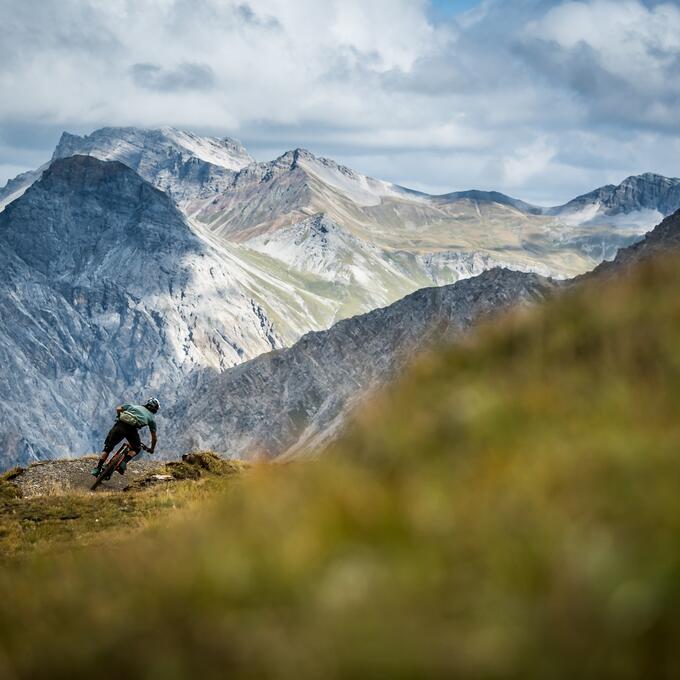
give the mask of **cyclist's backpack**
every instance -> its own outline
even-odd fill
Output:
[[[139,428],[141,424],[135,415],[127,411],[124,411],[119,414],[119,420],[129,425]]]

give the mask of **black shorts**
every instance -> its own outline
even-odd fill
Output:
[[[123,439],[127,439],[131,449],[136,453],[139,453],[141,449],[141,443],[138,429],[131,425],[117,420],[107,435],[104,446],[103,451],[110,454],[114,447]]]

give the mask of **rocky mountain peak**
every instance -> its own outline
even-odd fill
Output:
[[[323,168],[330,170],[339,172],[348,177],[358,180],[364,176],[348,167],[340,164],[329,158],[317,156],[308,150],[303,148],[296,148],[286,152],[273,161],[276,165],[295,169],[299,167],[305,170],[311,170]]]
[[[94,155],[104,160],[118,160],[135,169],[144,164],[145,157],[157,155],[178,155],[184,160],[194,158],[213,165],[234,171],[255,162],[239,141],[231,138],[202,137],[194,133],[167,127],[156,129],[143,129],[132,127],[103,127],[83,137],[66,132],[63,133],[53,155],[53,159],[78,154]]]
[[[664,217],[676,211],[680,205],[680,179],[664,177],[653,173],[646,173],[641,175],[629,176],[618,185],[607,185],[574,199],[563,206],[548,210],[550,214],[560,215],[581,210],[590,206],[595,206],[598,215],[614,216],[645,211],[655,211]]]
[[[52,160],[69,156],[74,155],[79,144],[83,138],[77,135],[64,131],[63,131],[56,147],[52,155]]]
[[[41,190],[99,191],[101,182],[114,183],[121,183],[121,188],[130,187],[138,187],[147,184],[143,179],[123,163],[116,161],[102,161],[93,156],[81,155],[73,155],[62,158],[58,158],[44,171],[40,180],[32,187],[34,191]],[[154,190],[159,194],[159,198],[163,196],[162,192]]]
[[[106,127],[97,130],[86,136],[63,133],[53,155],[53,160],[75,155],[86,155],[109,161],[119,161],[137,172],[146,180],[169,195],[179,204],[185,205],[192,200],[211,196],[225,188],[232,180],[236,172],[256,162],[238,141],[230,138],[204,137],[169,127],[157,129],[140,129],[132,127]]]
[[[626,178],[620,185],[637,185],[646,183],[670,186],[678,182],[678,180],[674,178],[669,178],[652,172],[649,172],[638,175],[633,175]]]
[[[167,195],[153,187],[127,166],[116,161],[102,161],[90,156],[76,155],[54,161],[20,199],[10,204],[0,216],[0,235],[22,259],[44,273],[60,270],[65,273],[82,266],[84,261],[94,258],[105,258],[107,253],[123,243],[130,247],[134,245],[149,250],[183,250],[191,243],[195,245],[197,241],[189,229],[182,215]]]

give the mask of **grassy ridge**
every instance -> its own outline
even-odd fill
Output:
[[[172,479],[173,483],[147,487],[151,474],[132,483],[131,493],[109,492],[90,493],[86,486],[82,490],[60,492],[53,487],[45,495],[23,498],[15,482],[15,477],[21,473],[21,467],[0,476],[0,565],[38,552],[49,554],[72,550],[88,545],[123,540],[133,532],[171,522],[175,516],[183,517],[190,510],[198,508],[231,481],[231,476],[242,471],[246,467],[237,461],[224,461],[210,453],[191,454],[183,460],[159,466],[158,472]]]
[[[678,260],[639,267],[630,279],[582,288],[529,313],[511,316],[480,331],[467,345],[424,358],[396,388],[364,409],[355,427],[321,462],[261,468],[225,493],[215,488],[215,505],[187,521],[72,554],[43,553],[7,563],[0,574],[0,676],[13,677],[271,677],[672,678],[680,671],[674,644],[680,637],[680,310]]]

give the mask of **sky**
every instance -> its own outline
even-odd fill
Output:
[[[49,159],[62,131],[84,134],[103,126],[177,127],[201,133],[239,138],[258,160],[268,160],[297,146],[334,159],[369,175],[435,194],[473,188],[498,190],[537,204],[554,205],[602,185],[647,171],[680,176],[680,0],[143,0],[0,0],[0,183]]]

